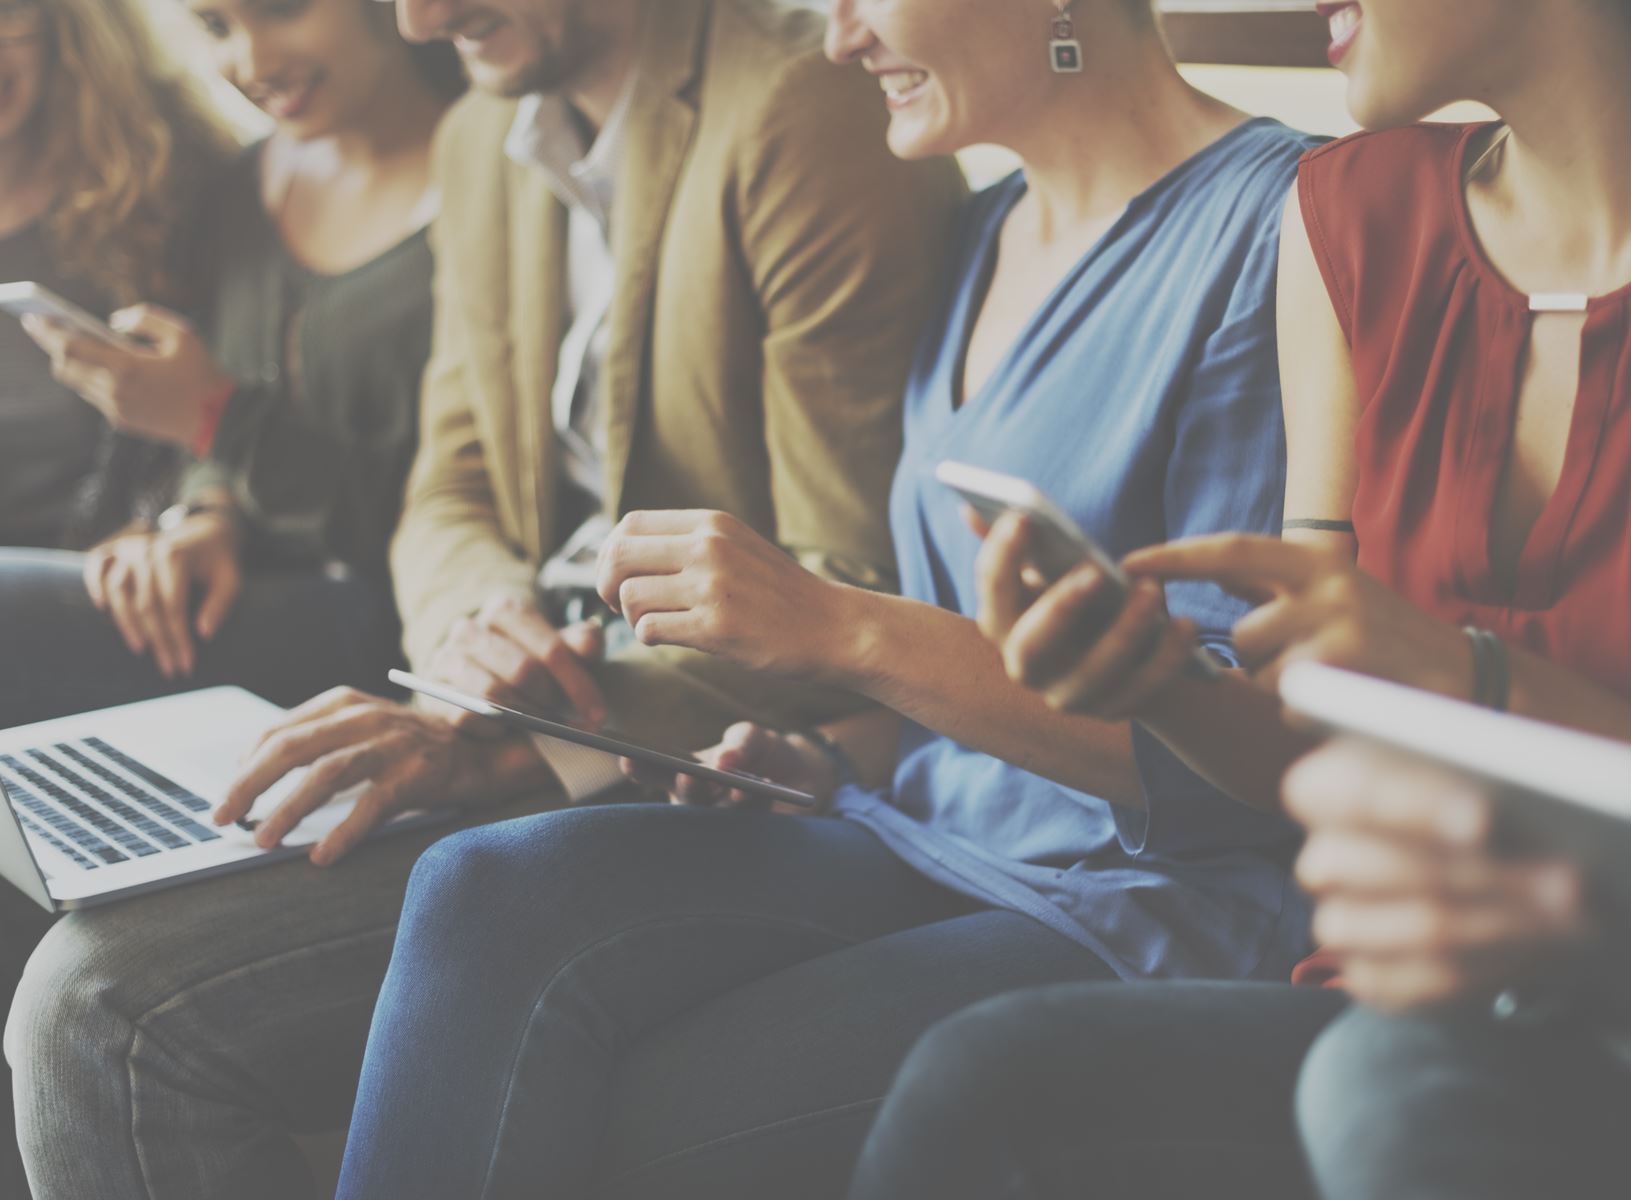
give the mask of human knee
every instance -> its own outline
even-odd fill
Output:
[[[955,1098],[960,1105],[1005,1106],[1026,1090],[1031,1072],[1026,995],[1022,993],[985,1000],[937,1023],[917,1042],[902,1068],[896,1090],[922,1098],[935,1098],[937,1103]]]
[[[434,843],[420,858],[411,873],[403,915],[403,930],[417,937],[434,936],[438,930],[452,937],[468,936],[473,924],[515,909],[534,914],[545,895],[575,895],[607,879],[594,845],[600,841],[595,809],[559,811],[465,830]]]
[[[18,986],[4,1030],[4,1053],[11,1067],[19,1096],[44,1088],[56,1094],[72,1086],[73,1062],[82,1061],[94,1073],[104,1066],[97,1061],[101,1047],[129,1040],[128,1006],[121,1002],[120,987],[130,977],[113,962],[102,939],[82,921],[72,916],[54,925],[29,959]]]
[[[1336,1169],[1347,1173],[1356,1165],[1355,1144],[1361,1140],[1370,1143],[1387,1137],[1387,1130],[1403,1116],[1395,1102],[1401,1082],[1409,1078],[1420,1051],[1416,1023],[1356,1007],[1347,1012],[1320,1035],[1305,1060],[1296,1089],[1296,1117],[1305,1148],[1319,1175]]]

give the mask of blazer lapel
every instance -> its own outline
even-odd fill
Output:
[[[510,449],[522,498],[523,531],[529,553],[539,562],[554,550],[557,470],[551,399],[564,329],[567,225],[563,208],[550,189],[545,172],[529,165],[513,164],[511,197],[510,360],[514,391],[515,437]]]
[[[647,386],[657,267],[672,199],[690,149],[698,114],[691,88],[701,73],[711,0],[666,0],[647,6],[641,47],[636,59],[634,84],[613,216],[612,243],[617,262],[603,393],[607,426],[607,506],[620,516],[625,482],[637,424]]]

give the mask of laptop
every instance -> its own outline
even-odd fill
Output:
[[[1495,802],[1497,843],[1511,852],[1568,858],[1582,865],[1604,899],[1631,917],[1631,745],[1491,710],[1380,680],[1315,664],[1301,663],[1288,668],[1281,679],[1281,694],[1288,707],[1329,731],[1355,737],[1445,767],[1489,785]]]
[[[253,825],[271,813],[298,783],[301,772],[292,773],[261,797],[243,824],[217,828],[210,818],[259,735],[285,712],[242,688],[218,687],[0,731],[0,872],[1,876],[47,910],[59,912],[88,907],[302,855],[347,816],[362,788],[353,789],[306,818],[277,849],[263,850],[253,842]],[[446,814],[403,814],[386,827],[394,831],[445,818]]]

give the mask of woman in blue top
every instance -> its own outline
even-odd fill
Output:
[[[823,817],[730,811],[735,800],[667,779],[683,806],[582,809],[488,827],[440,842],[417,867],[370,1041],[341,1195],[838,1195],[873,1107],[915,1031],[967,1002],[1041,978],[1283,977],[1306,948],[1306,914],[1288,877],[1291,828],[1217,794],[1138,728],[1062,715],[1011,681],[971,618],[977,538],[930,470],[949,457],[1033,478],[1115,553],[1205,530],[1277,530],[1284,474],[1273,295],[1281,206],[1309,139],[1193,91],[1174,70],[1146,0],[1078,0],[1067,19],[1041,0],[843,0],[834,6],[829,55],[877,74],[892,110],[891,147],[910,158],[996,141],[1019,152],[1025,169],[971,203],[945,309],[927,332],[906,403],[906,448],[890,507],[906,595],[894,598],[823,582],[736,521],[708,512],[641,513],[626,517],[602,557],[602,591],[648,643],[685,645],[796,678],[845,685],[878,701],[877,709],[822,730],[789,735],[737,725],[708,756],[820,794]],[[1164,601],[1222,654],[1241,605],[1208,587],[1172,587]],[[1134,615],[1164,600],[1152,584],[1129,601]]]

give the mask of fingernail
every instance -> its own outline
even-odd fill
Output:
[[[1483,805],[1477,798],[1466,794],[1450,794],[1441,798],[1435,817],[1435,823],[1442,836],[1454,844],[1469,845],[1481,841],[1485,831],[1485,823]]]
[[[1571,914],[1576,906],[1578,894],[1578,882],[1575,872],[1567,866],[1559,866],[1543,872],[1536,882],[1536,896],[1540,903],[1555,916],[1565,916]]]

